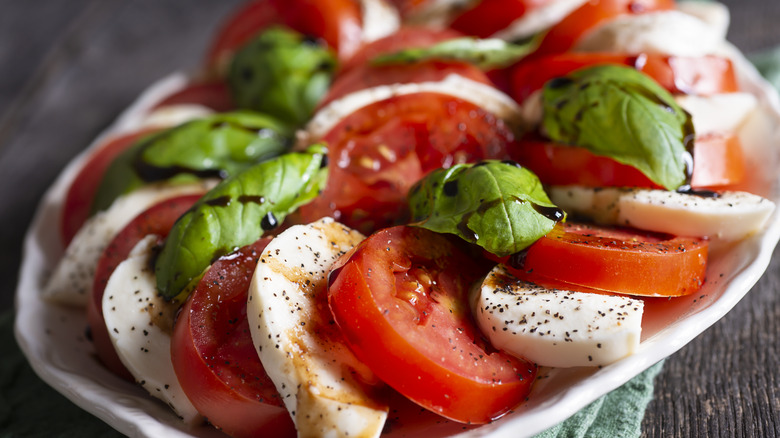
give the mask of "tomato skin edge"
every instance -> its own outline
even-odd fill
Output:
[[[633,251],[625,249],[634,242],[606,237],[593,239],[591,235],[580,234],[573,236],[563,229],[571,224],[559,224],[549,233],[524,251],[521,263],[512,263],[509,257],[494,259],[506,264],[508,270],[517,277],[543,286],[549,281],[559,288],[561,284],[569,284],[575,290],[588,292],[592,289],[633,296],[682,296],[696,293],[705,281],[708,255],[708,241],[702,239],[671,236],[657,245],[649,244],[650,251]],[[601,230],[607,228],[591,228]]]
[[[198,347],[193,333],[191,320],[194,309],[196,291],[186,301],[178,313],[171,338],[171,358],[177,378],[185,389],[185,382],[198,382],[198,391],[184,391],[187,396],[199,412],[208,417],[213,424],[230,435],[239,438],[247,438],[264,434],[269,436],[288,437],[296,436],[292,419],[283,405],[279,406],[259,402],[249,398],[230,387],[216,375],[205,359],[198,354]],[[265,245],[271,239],[265,238]]]
[[[536,369],[531,364],[525,379],[506,384],[484,381],[476,383],[467,377],[456,373],[438,364],[432,367],[433,362],[421,352],[407,350],[403,357],[395,355],[389,357],[382,352],[399,351],[407,342],[385,318],[374,299],[362,272],[360,261],[353,258],[345,262],[342,260],[355,254],[354,250],[338,262],[331,278],[328,295],[330,309],[350,348],[358,359],[366,363],[373,372],[397,391],[416,403],[451,420],[471,424],[486,424],[509,412],[525,400],[535,377]],[[406,370],[415,370],[416,378],[400,383],[392,377]],[[480,405],[473,404],[477,399]]]

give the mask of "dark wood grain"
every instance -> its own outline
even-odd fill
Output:
[[[50,0],[46,1],[0,0],[0,115],[0,225],[0,309],[11,307],[24,234],[38,200],[63,166],[78,152],[149,84],[175,70],[195,68],[200,61],[217,23],[240,1],[180,0]],[[739,437],[780,437],[780,251],[776,252],[770,268],[757,285],[729,314],[669,359],[656,382],[655,398],[649,406],[643,426],[644,437],[692,436]],[[728,0],[732,13],[731,41],[747,52],[780,46],[780,0]]]
[[[780,250],[776,250],[770,267],[760,281],[730,313],[666,361],[663,371],[656,379],[655,397],[648,407],[643,424],[643,437],[699,437],[706,436],[729,437],[780,437],[780,309]],[[731,26],[727,37],[746,54],[780,47],[780,1],[759,1],[730,0],[724,2],[731,11]]]

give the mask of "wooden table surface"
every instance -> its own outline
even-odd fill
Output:
[[[108,0],[0,0],[0,159],[0,291],[0,309],[11,308],[21,253],[21,241],[40,197],[64,165],[119,114],[147,85],[175,70],[196,69],[218,21],[240,1]],[[642,429],[646,437],[693,436],[744,437],[780,436],[780,250],[776,252],[768,271],[750,293],[724,318],[667,360],[663,371],[657,379],[655,397],[649,406]],[[728,0],[733,15],[729,39],[748,53],[780,45],[780,0]]]

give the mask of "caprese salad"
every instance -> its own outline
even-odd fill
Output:
[[[84,307],[97,357],[118,376],[137,382],[189,424],[207,422],[231,436],[376,436],[403,425],[402,406],[412,404],[454,422],[477,426],[496,420],[526,402],[540,367],[601,367],[631,355],[639,346],[646,298],[694,295],[708,279],[708,260],[762,229],[774,210],[765,179],[754,168],[759,159],[745,127],[761,116],[756,96],[741,89],[725,37],[729,12],[716,3],[676,3],[671,0],[252,0],[228,19],[209,50],[203,69],[185,87],[160,99],[137,125],[94,148],[75,177],[61,206],[61,232],[65,252],[42,293],[51,302]]]

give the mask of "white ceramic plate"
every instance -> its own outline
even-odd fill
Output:
[[[604,368],[544,369],[541,374],[549,377],[537,382],[528,402],[511,414],[489,425],[464,430],[463,425],[446,422],[430,414],[421,414],[419,409],[409,408],[392,430],[391,436],[521,437],[533,435],[567,418],[594,400],[619,386],[660,360],[674,353],[723,316],[749,291],[765,271],[780,236],[780,217],[776,211],[764,231],[711,258],[706,283],[700,293],[684,298],[651,300],[647,302],[640,350],[634,355]],[[66,189],[86,156],[85,152],[71,162],[43,198],[26,237],[17,295],[16,337],[31,365],[41,378],[76,404],[100,418],[124,434],[142,437],[218,437],[224,435],[210,427],[186,428],[165,405],[145,394],[143,389],[117,378],[99,364],[91,344],[85,337],[86,318],[83,310],[54,306],[42,300],[39,293],[51,270],[62,253],[58,231],[59,214]],[[741,86],[758,97],[766,118],[752,122],[766,130],[751,147],[756,149],[757,183],[763,195],[780,204],[780,192],[777,187],[778,151],[780,147],[780,105],[777,94],[740,55],[735,53]],[[138,99],[104,135],[131,130],[140,124],[144,114],[162,97],[186,84],[186,75],[176,74],[154,85]]]

